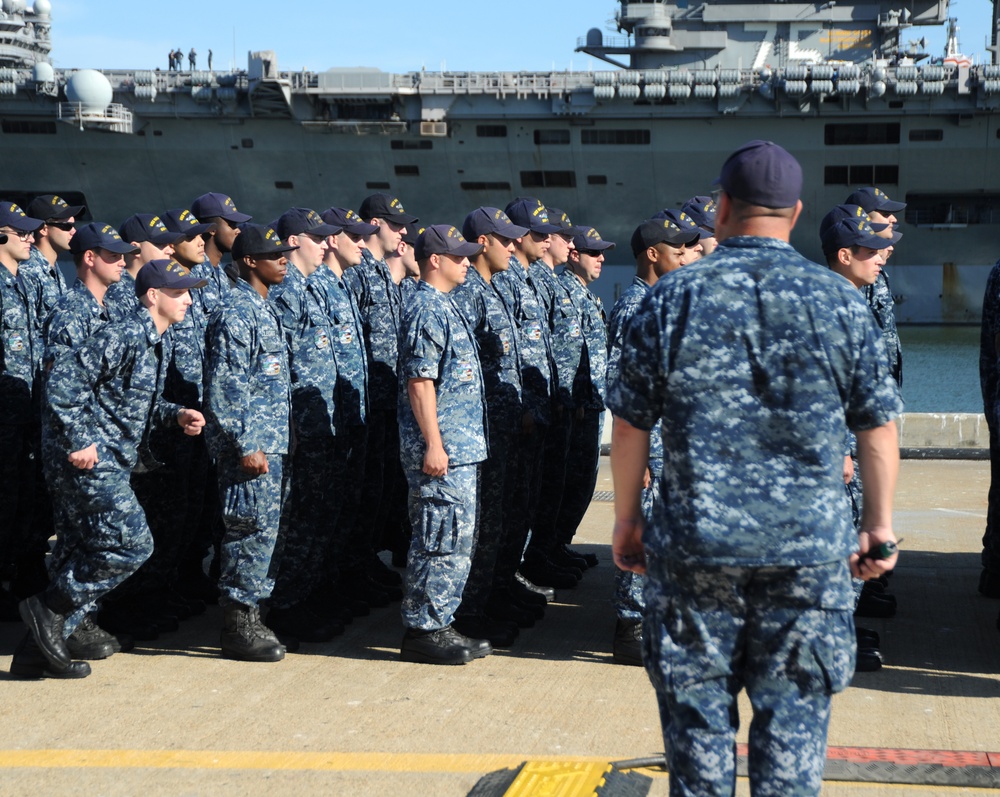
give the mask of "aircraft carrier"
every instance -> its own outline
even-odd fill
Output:
[[[857,187],[874,184],[907,204],[900,243],[889,267],[900,323],[978,323],[985,277],[1000,253],[1000,63],[977,64],[959,53],[955,34],[940,57],[927,55],[920,31],[926,26],[954,25],[947,0],[896,2],[636,2],[620,1],[616,36],[592,28],[576,48],[608,63],[609,69],[583,72],[384,72],[377,69],[335,68],[322,72],[285,72],[275,51],[249,52],[245,71],[55,70],[49,62],[53,10],[51,0],[2,0],[0,21],[0,141],[4,161],[0,198],[22,202],[39,193],[57,193],[100,219],[116,223],[134,212],[179,206],[207,190],[224,191],[260,220],[272,219],[290,206],[356,205],[373,191],[390,191],[425,222],[459,222],[476,205],[504,205],[516,195],[533,195],[600,229],[606,239],[626,242],[638,220],[709,190],[726,155],[749,138],[775,139],[798,157],[805,171],[805,211],[792,241],[805,255],[819,260],[818,221]],[[628,246],[615,251],[597,291],[608,301],[630,277]]]

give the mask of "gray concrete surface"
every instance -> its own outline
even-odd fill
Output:
[[[612,520],[612,504],[595,500],[578,535],[578,547],[599,554],[602,563],[576,589],[563,591],[544,619],[506,651],[462,667],[435,667],[397,662],[401,629],[396,606],[356,621],[343,636],[328,644],[309,646],[278,664],[240,664],[218,658],[219,608],[135,652],[94,663],[92,677],[76,682],[22,682],[6,676],[11,652],[23,630],[15,624],[0,625],[0,795],[68,794],[119,795],[466,795],[483,774],[528,760],[618,760],[658,753],[662,748],[652,690],[642,669],[615,666],[609,658],[614,621],[609,602],[612,574],[608,544]],[[895,619],[863,621],[881,633],[887,665],[880,673],[857,675],[852,687],[835,699],[829,738],[833,746],[991,752],[1000,750],[1000,641],[996,623],[1000,602],[983,599],[975,592],[989,472],[987,462],[904,461],[894,517],[903,552],[891,589],[901,605]],[[829,782],[826,795],[974,794],[974,789]],[[653,795],[666,795],[668,782],[662,774],[654,774]],[[603,461],[598,491],[612,490],[607,461]],[[750,706],[742,701],[743,742]],[[741,779],[738,794],[750,793]]]

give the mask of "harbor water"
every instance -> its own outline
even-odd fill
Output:
[[[980,331],[978,326],[900,326],[899,331],[903,352],[903,395],[907,412],[920,413],[938,412],[955,413],[979,413],[983,411],[978,369]]]

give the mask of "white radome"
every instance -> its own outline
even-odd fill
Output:
[[[51,4],[50,0],[35,0],[33,5],[34,15],[41,17],[48,17],[51,13]]]
[[[75,72],[69,79],[66,86],[66,95],[69,102],[81,104],[83,113],[102,114],[112,102],[113,92],[110,82],[103,74],[96,70],[90,69],[85,69]]]

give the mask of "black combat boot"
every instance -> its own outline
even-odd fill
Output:
[[[88,663],[84,661],[72,661],[65,668],[58,670],[54,669],[35,641],[33,635],[29,631],[16,648],[11,661],[10,670],[11,675],[18,678],[33,679],[49,678],[54,679],[77,679],[86,677],[91,674],[91,669]]]
[[[623,619],[619,618],[617,622],[613,644],[613,660],[620,665],[643,666],[642,651],[642,620]]]
[[[241,604],[231,603],[224,607],[224,627],[221,634],[221,643],[222,655],[227,658],[243,661],[262,662],[276,662],[284,658],[286,649],[278,640],[274,633],[261,622],[258,606],[249,607]]]
[[[75,630],[66,640],[67,648],[74,659],[96,660],[105,659],[123,649],[118,639],[101,628],[95,623],[89,613],[81,621]]]
[[[41,651],[50,664],[50,669],[56,672],[65,671],[70,665],[72,660],[64,640],[63,633],[65,617],[72,609],[71,604],[60,596],[55,596],[63,611],[56,611],[46,603],[46,593],[39,593],[21,601],[18,608],[22,619],[28,627],[30,632]]]

